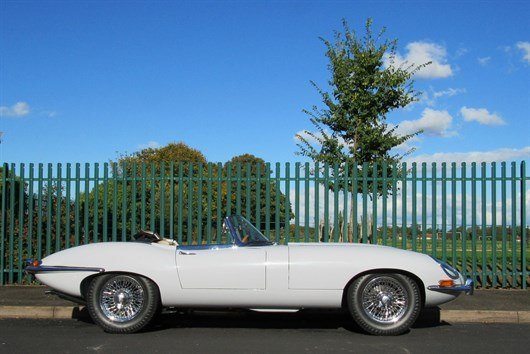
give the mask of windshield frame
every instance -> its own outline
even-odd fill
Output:
[[[241,247],[258,246],[269,246],[274,244],[265,236],[251,223],[247,219],[240,215],[230,215],[225,218],[225,222],[232,238],[232,243],[236,245]],[[247,242],[243,242],[237,229],[239,225],[236,223],[243,224],[249,228],[252,235],[254,239],[250,240]]]

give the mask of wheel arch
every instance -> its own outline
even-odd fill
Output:
[[[125,271],[111,271],[107,272],[104,272],[91,275],[83,279],[80,285],[80,292],[83,299],[86,300],[86,295],[89,286],[93,279],[102,276],[116,274],[127,275],[138,276],[147,279],[152,282],[155,286],[157,290],[160,305],[161,303],[161,297],[160,288],[158,284],[151,278],[143,274],[133,272]]]
[[[392,268],[379,268],[377,269],[373,269],[367,270],[357,274],[349,280],[343,289],[341,304],[342,308],[347,308],[348,306],[347,297],[348,289],[352,283],[361,277],[365,275],[372,274],[386,274],[391,273],[404,275],[410,277],[418,286],[420,291],[421,303],[421,307],[424,308],[426,296],[425,291],[425,287],[423,281],[416,275],[408,271],[402,269]]]

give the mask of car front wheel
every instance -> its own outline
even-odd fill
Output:
[[[112,333],[133,333],[138,331],[145,327],[153,318],[157,312],[160,303],[158,290],[155,284],[151,281],[143,277],[124,274],[109,274],[97,277],[90,283],[87,294],[87,307],[90,315],[95,322],[107,332]]]
[[[370,334],[379,335],[396,335],[404,333],[410,328],[417,318],[421,309],[421,298],[419,288],[417,283],[409,277],[399,274],[367,274],[355,280],[350,286],[347,293],[348,306],[351,314],[356,323],[364,330]]]

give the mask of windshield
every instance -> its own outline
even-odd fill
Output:
[[[268,245],[272,244],[266,237],[247,220],[243,217],[239,215],[233,215],[226,218],[230,226],[232,235],[238,244],[245,245]]]

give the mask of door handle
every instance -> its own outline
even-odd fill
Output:
[[[179,251],[179,253],[177,254],[182,255],[196,255],[196,253],[190,252]]]

